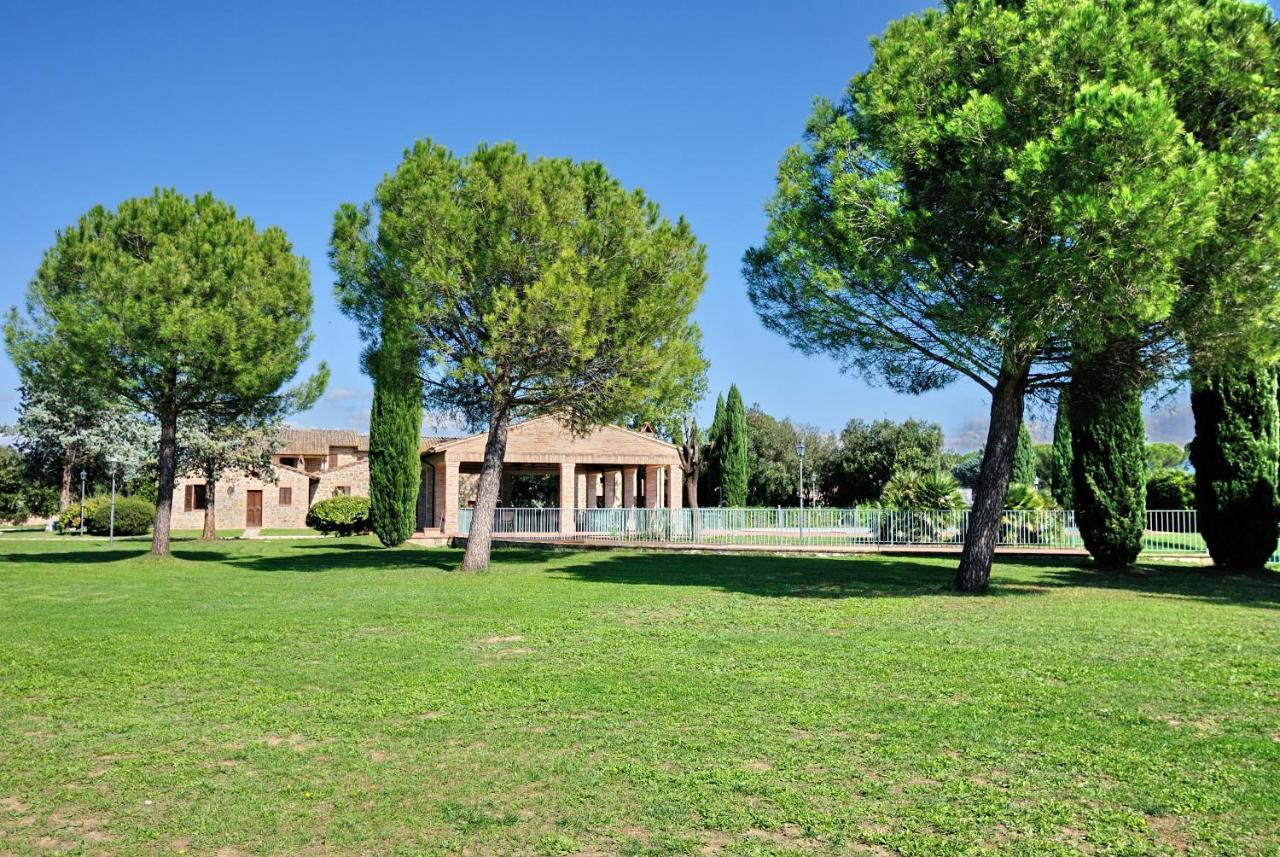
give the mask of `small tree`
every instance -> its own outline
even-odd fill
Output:
[[[1064,509],[1074,509],[1073,488],[1073,455],[1071,441],[1069,392],[1066,388],[1059,393],[1055,418],[1052,448],[1053,455],[1050,484],[1052,496]]]
[[[689,319],[705,281],[705,252],[683,220],[671,224],[640,191],[627,191],[598,164],[559,159],[530,160],[512,145],[482,146],[463,159],[426,140],[409,149],[399,167],[378,186],[372,206],[343,205],[335,217],[331,256],[338,275],[337,293],[344,310],[359,321],[366,341],[372,341],[387,303],[385,283],[394,282],[406,297],[391,299],[408,314],[420,352],[427,403],[488,431],[474,514],[462,567],[467,570],[487,568],[508,429],[514,419],[555,413],[577,432],[639,412],[665,378],[689,376],[688,366],[702,363],[697,328]]]
[[[724,429],[718,444],[720,468],[720,481],[723,492],[725,505],[731,507],[742,507],[746,506],[749,475],[747,424],[745,406],[738,388],[735,383],[730,388],[726,401],[725,410]]]
[[[1262,567],[1275,552],[1277,544],[1277,515],[1280,510],[1277,491],[1277,469],[1280,462],[1280,438],[1278,434],[1276,368],[1243,361],[1230,370],[1225,368],[1194,379],[1191,395],[1196,432],[1189,451],[1195,471],[1195,495],[1199,526],[1215,565],[1237,567]]]
[[[726,420],[724,394],[718,394],[713,419],[707,434],[703,456],[705,461],[704,472],[705,495],[718,506],[724,506],[723,488],[721,484],[721,457]]]
[[[136,410],[120,399],[95,399],[92,390],[78,390],[76,380],[42,377],[30,366],[18,365],[22,379],[17,423],[2,430],[15,438],[15,446],[23,455],[30,479],[58,486],[59,509],[70,505],[81,469],[96,477],[102,472],[107,457],[112,455],[137,467],[154,457],[155,431]]]
[[[1188,449],[1184,446],[1169,442],[1153,442],[1146,444],[1145,452],[1147,469],[1153,471],[1184,468],[1188,460]]]
[[[402,315],[397,313],[383,317],[381,336],[377,349],[367,362],[374,379],[374,390],[370,421],[369,460],[371,525],[382,544],[389,547],[401,544],[411,536],[416,526],[417,499],[422,482],[421,447],[422,396],[416,347],[412,343],[412,331],[399,321]]]
[[[167,555],[181,418],[207,414],[219,421],[277,411],[282,401],[280,389],[294,375],[307,355],[312,302],[306,261],[294,255],[284,232],[275,227],[262,230],[210,195],[188,198],[172,190],[157,190],[152,196],[125,201],[114,212],[97,206],[57,237],[28,288],[28,321],[13,313],[6,332],[11,354],[18,365],[38,366],[43,375],[75,379],[104,398],[120,397],[155,421],[159,429],[158,480],[152,554]],[[318,393],[328,378],[324,366],[304,387]]]
[[[1011,477],[1011,483],[1023,484],[1035,489],[1036,483],[1037,457],[1035,450],[1035,444],[1025,423],[1019,427],[1018,440]]]
[[[1109,353],[1075,363],[1070,391],[1070,412],[1073,471],[1073,496],[1077,522],[1085,546],[1097,562],[1108,567],[1124,567],[1132,563],[1141,551],[1145,526],[1145,429],[1142,418],[1140,395],[1133,395],[1133,364],[1121,355]]]
[[[282,421],[275,414],[263,425],[248,419],[220,421],[204,415],[184,419],[180,425],[177,469],[179,473],[197,474],[205,480],[205,505],[201,540],[209,541],[217,539],[216,517],[217,489],[226,474],[232,471],[273,483],[276,478],[272,456],[281,446]]]
[[[885,485],[894,474],[904,471],[933,472],[942,466],[943,431],[940,424],[911,419],[900,422],[881,420],[870,423],[852,418],[841,432],[839,445],[829,458],[823,476],[824,490],[836,506],[854,506],[879,500]]]
[[[699,509],[698,484],[703,464],[703,446],[695,417],[690,417],[687,422],[683,422],[674,439],[679,456],[685,483],[685,488],[692,519],[692,537],[695,542],[701,541],[701,520]]]

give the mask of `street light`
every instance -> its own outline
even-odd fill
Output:
[[[85,489],[87,474],[86,469],[80,470],[81,490],[80,504],[79,531],[82,536],[85,534],[85,523],[84,519],[85,511]]]
[[[800,519],[800,534],[802,544],[804,539],[804,468],[805,444],[803,438],[797,441],[795,449],[799,460],[799,497]]]
[[[114,517],[116,493],[116,474],[118,462],[118,458],[113,454],[108,460],[111,467],[111,494],[109,520],[109,545],[113,545],[114,541]]]

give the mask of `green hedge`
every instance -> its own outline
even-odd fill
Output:
[[[1115,568],[1131,566],[1142,549],[1145,520],[1145,485],[1146,467],[1145,428],[1142,417],[1142,388],[1132,380],[1136,373],[1136,344],[1117,340],[1105,351],[1088,360],[1078,359],[1073,365],[1069,402],[1073,468],[1073,498],[1081,537],[1090,554],[1102,566]]]
[[[1183,469],[1165,468],[1153,472],[1148,477],[1146,485],[1146,504],[1148,509],[1157,510],[1186,510],[1194,508],[1194,476]]]
[[[155,516],[155,506],[144,498],[132,496],[117,496],[115,507],[114,534],[120,536],[143,535],[150,532]],[[85,528],[88,533],[96,535],[108,535],[111,530],[111,501],[109,496],[96,496],[88,499],[85,504]],[[68,508],[61,516],[58,524],[63,532],[74,532],[79,530],[80,524],[79,503]]]
[[[1214,562],[1221,567],[1263,567],[1277,547],[1277,518],[1280,508],[1277,486],[1280,463],[1280,415],[1277,410],[1277,367],[1246,362],[1220,367],[1212,372],[1193,371],[1191,401],[1196,433],[1191,445],[1198,524]]]
[[[350,496],[336,496],[315,503],[308,512],[306,519],[307,526],[324,534],[334,534],[340,536],[349,536],[371,532],[370,512],[370,501],[368,497]]]

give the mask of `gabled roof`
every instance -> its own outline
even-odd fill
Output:
[[[638,431],[611,424],[597,427],[595,431],[605,431],[618,432],[656,444],[665,451],[674,452],[677,448],[672,444],[659,438],[650,431]],[[440,442],[430,447],[423,447],[422,452],[436,453],[466,442],[481,439],[487,439],[487,430],[466,436],[454,438],[442,438]],[[554,421],[563,424],[556,415],[546,415],[511,424],[508,436],[522,429],[546,421]]]
[[[328,455],[331,447],[353,447],[360,451],[368,451],[368,435],[349,430],[329,429],[303,429],[292,428],[284,430],[281,434],[282,445],[276,454],[295,455]]]
[[[310,456],[329,455],[331,447],[354,448],[358,451],[367,452],[369,448],[369,434],[343,429],[324,429],[288,428],[281,433],[282,446],[277,450],[276,455],[299,455]],[[435,436],[424,436],[420,443],[420,451],[426,451],[441,443],[456,439],[451,437]]]

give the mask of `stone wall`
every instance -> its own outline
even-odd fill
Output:
[[[305,474],[281,467],[276,469],[277,482],[273,483],[236,473],[230,474],[218,483],[215,506],[216,524],[219,529],[244,529],[246,521],[247,493],[252,490],[261,490],[263,495],[263,528],[294,529],[304,528],[310,495],[310,480]],[[204,510],[185,511],[185,491],[188,484],[204,484],[204,479],[180,479],[175,487],[171,523],[173,529],[199,530],[203,528]],[[279,487],[292,488],[292,502],[290,506],[279,506]]]

